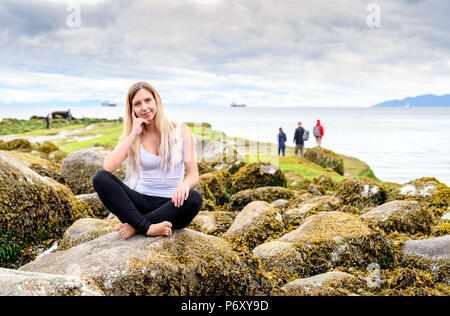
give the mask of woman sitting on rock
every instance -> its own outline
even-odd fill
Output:
[[[93,178],[93,185],[101,200],[108,210],[117,216],[122,223],[115,228],[123,239],[127,239],[137,233],[141,233],[150,236],[170,236],[173,229],[179,229],[187,227],[192,220],[196,216],[202,205],[202,198],[200,193],[192,188],[199,179],[194,136],[186,124],[170,122],[164,112],[162,102],[159,94],[152,86],[145,82],[139,82],[130,87],[126,101],[125,130],[114,150],[108,154],[104,161],[104,169],[96,173]],[[124,183],[111,173],[117,170],[126,158],[126,179]],[[184,179],[184,170],[187,174]]]

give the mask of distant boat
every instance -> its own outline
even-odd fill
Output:
[[[411,109],[411,107],[409,103],[407,103],[405,107],[405,109]]]
[[[115,103],[110,102],[112,101],[105,101],[107,102],[103,102],[102,105],[104,107],[108,107],[106,106],[113,107],[118,105]]]
[[[238,104],[235,102],[233,102],[229,105],[232,107],[246,107],[246,104]]]

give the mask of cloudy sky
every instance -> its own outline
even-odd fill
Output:
[[[128,87],[136,81],[146,80],[158,89],[166,105],[199,105],[226,106],[233,100],[253,106],[369,106],[386,100],[430,93],[440,95],[450,93],[450,0],[370,0],[164,0],[1,0],[0,5],[0,103],[19,102],[44,102],[50,100],[73,101],[96,99],[111,99],[123,104]]]

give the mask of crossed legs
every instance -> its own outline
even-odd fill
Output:
[[[115,176],[111,173],[105,170],[101,170],[96,173],[93,178],[93,182],[94,188],[98,194],[100,199],[109,211],[116,215],[122,223],[116,229],[119,233],[125,239],[130,237],[136,233],[141,233],[149,236],[164,235],[169,236],[171,233],[171,229],[179,229],[187,227],[200,210],[202,203],[202,198],[199,192],[191,189],[187,201],[186,199],[181,207],[175,207],[170,198],[168,198],[144,195],[131,189]]]

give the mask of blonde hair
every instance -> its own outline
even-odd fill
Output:
[[[138,82],[131,86],[127,94],[125,110],[125,118],[124,133],[127,137],[131,133],[133,125],[133,116],[132,101],[139,90],[145,89],[153,95],[156,103],[156,111],[154,119],[156,129],[159,142],[159,167],[162,173],[167,173],[173,170],[176,165],[180,163],[182,159],[181,146],[177,138],[175,127],[168,119],[164,111],[161,98],[159,94],[153,86],[145,82]],[[135,189],[139,180],[140,161],[139,146],[141,142],[141,137],[139,136],[129,149],[126,164],[125,182],[130,188]]]

